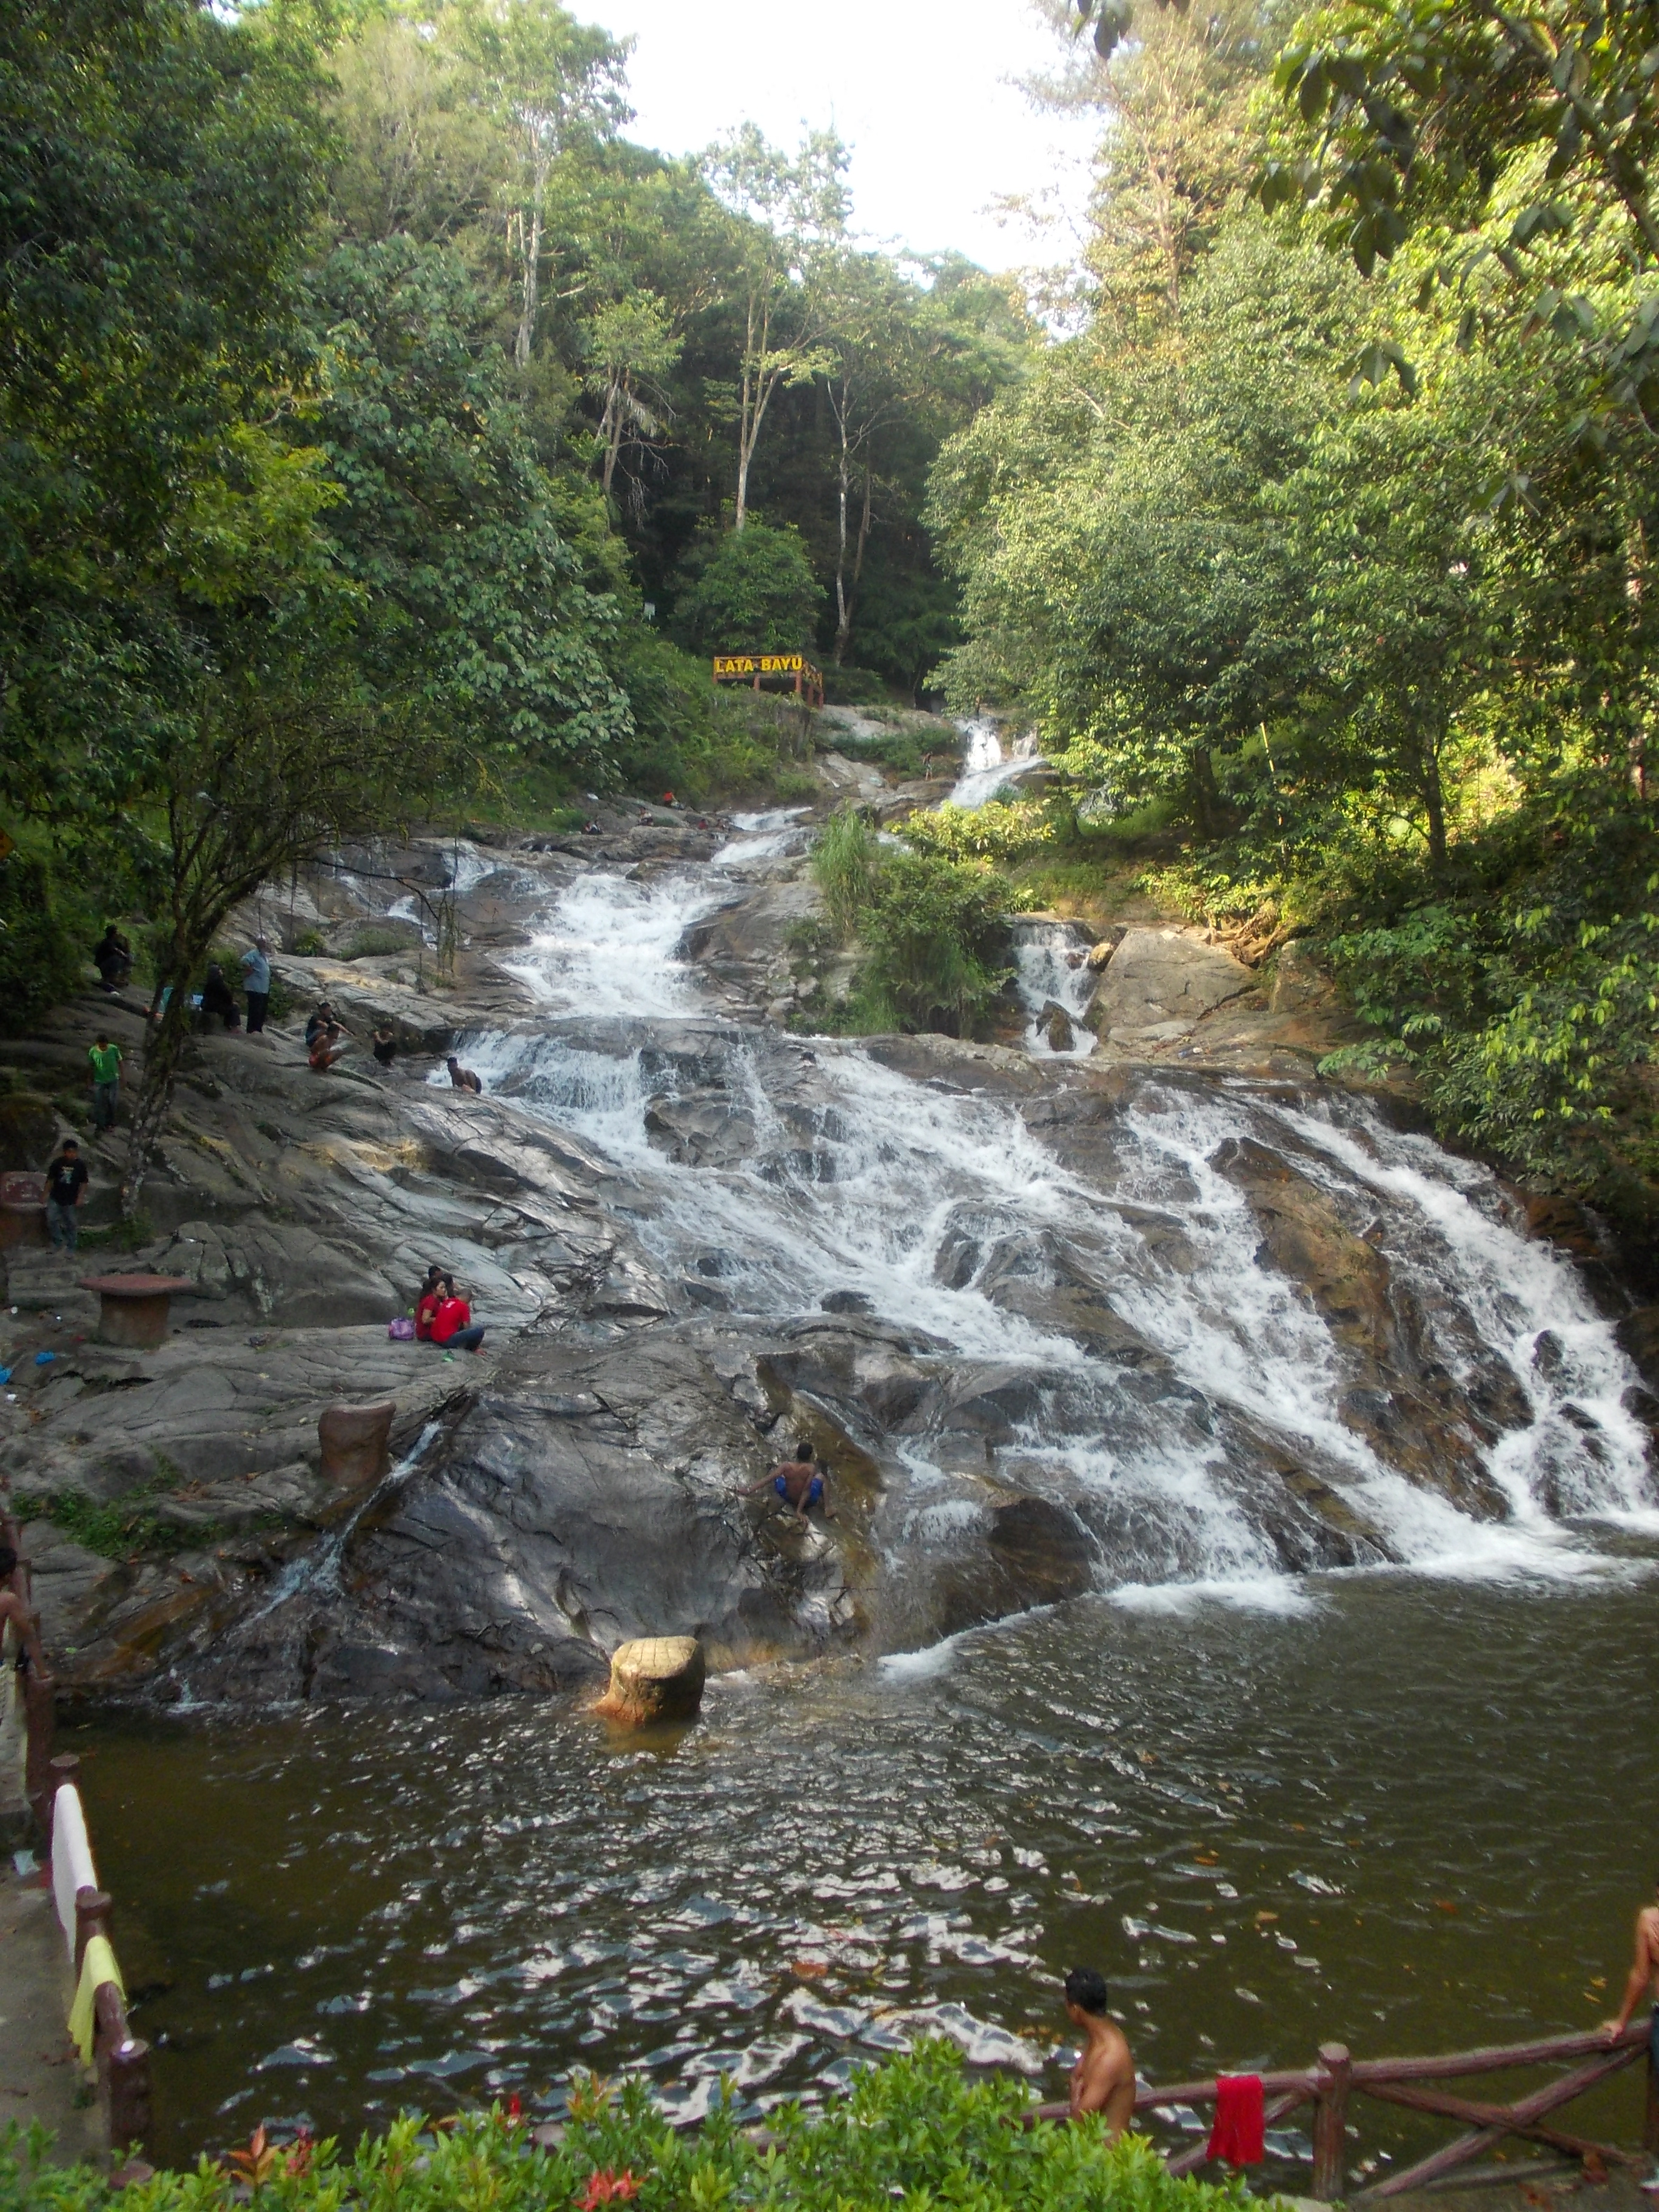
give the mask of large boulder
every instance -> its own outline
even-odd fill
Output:
[[[1108,964],[1091,1008],[1091,1024],[1109,1042],[1131,1050],[1168,1043],[1189,1035],[1204,1016],[1255,988],[1255,977],[1230,954],[1181,929],[1136,927],[1127,931]]]

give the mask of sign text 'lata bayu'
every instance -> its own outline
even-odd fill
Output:
[[[822,673],[800,652],[790,653],[729,653],[713,656],[713,682],[749,680],[758,691],[764,678],[792,679],[792,689],[811,707],[823,707],[823,688]]]

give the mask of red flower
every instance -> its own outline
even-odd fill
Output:
[[[591,2174],[585,2192],[575,2200],[580,2212],[598,2212],[599,2207],[617,2200],[630,2200],[638,2196],[642,2184],[629,2168],[619,2176],[611,2169],[597,2170]]]
[[[302,2127],[297,2130],[295,2137],[286,2155],[285,2166],[287,2174],[291,2178],[302,2177],[311,2170],[315,2139],[310,2129]]]
[[[523,2118],[523,2110],[520,2097],[517,2092],[509,2093],[505,2112],[506,2123],[510,2126],[520,2124]]]

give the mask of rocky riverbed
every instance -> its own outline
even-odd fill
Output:
[[[196,1041],[145,1201],[153,1236],[119,1261],[188,1279],[159,1352],[101,1347],[81,1278],[111,1255],[9,1252],[0,1419],[52,1646],[73,1686],[175,1702],[565,1691],[604,1677],[605,1652],[635,1634],[700,1634],[716,1668],[845,1649],[913,1650],[977,1623],[1100,1587],[1243,1580],[1568,1540],[1577,1520],[1642,1513],[1650,1501],[1644,1390],[1614,1332],[1616,1291],[1530,1234],[1525,1206],[1492,1176],[1314,1074],[1340,1027],[1328,988],[1291,947],[1267,973],[1149,914],[1095,927],[1048,916],[1020,923],[1006,1043],[824,1038],[807,1025],[847,986],[848,963],[802,954],[817,901],[803,860],[809,809],[731,823],[611,808],[597,834],[346,854],[245,915],[279,938],[291,1015],[264,1035]],[[91,994],[0,1054],[18,1087],[0,1105],[7,1165],[39,1165],[102,1024],[137,1064],[143,1011]],[[315,1421],[326,1403],[393,1398],[395,1472],[366,1495],[333,1487],[319,1471]],[[489,1331],[482,1358],[387,1340],[429,1261],[453,1267]],[[805,1528],[742,1492],[799,1433],[829,1456],[836,1519]],[[298,1029],[325,992],[360,1038],[389,1023],[402,1054],[385,1073],[361,1050],[326,1078],[308,1069]],[[934,796],[831,755],[825,789],[889,809]],[[112,1223],[118,1150],[97,1141],[88,1229]],[[437,969],[431,916],[447,888],[462,945],[453,975]],[[454,1044],[487,1080],[480,1098],[426,1080]]]

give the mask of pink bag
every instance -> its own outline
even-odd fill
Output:
[[[415,1322],[406,1316],[398,1316],[389,1322],[387,1334],[390,1340],[401,1342],[414,1341],[416,1335]]]

